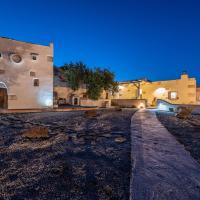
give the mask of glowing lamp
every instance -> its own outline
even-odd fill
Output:
[[[139,109],[144,109],[145,107],[144,103],[140,103],[138,106]]]

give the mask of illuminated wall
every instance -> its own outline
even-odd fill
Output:
[[[200,87],[197,87],[197,91],[196,89],[197,93],[197,102],[199,102],[200,104]]]
[[[53,44],[48,45],[50,46],[45,46],[23,42],[5,38],[0,38],[0,82],[5,83],[8,91],[8,109],[34,109],[52,107],[53,99]]]
[[[183,74],[180,79],[174,80],[160,81],[152,82],[142,81],[141,84],[141,98],[147,100],[147,104],[150,106],[154,106],[156,102],[157,99],[162,99],[168,102],[175,104],[196,104],[200,103],[196,100],[197,98],[197,94],[196,79],[194,78],[189,78],[187,74]],[[136,86],[132,83],[131,82],[127,82],[123,83],[122,81],[119,88],[119,92],[114,96],[115,99],[119,98],[120,99],[136,99],[138,91]]]

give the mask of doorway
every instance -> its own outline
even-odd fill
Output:
[[[8,101],[7,88],[0,88],[0,109],[7,109],[8,107]]]
[[[74,105],[78,105],[78,98],[75,97],[74,100]]]

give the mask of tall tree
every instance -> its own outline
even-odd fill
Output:
[[[101,68],[90,69],[84,64],[81,62],[77,62],[79,63],[73,63],[67,64],[62,67],[64,74],[65,79],[68,83],[69,86],[74,90],[76,90],[80,88],[81,84],[85,84],[87,89],[87,94],[90,99],[96,100],[100,97],[103,90],[108,91],[113,93],[117,91],[118,89],[118,84],[115,80],[114,82],[115,75],[107,69],[99,69]]]

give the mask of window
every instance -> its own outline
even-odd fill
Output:
[[[32,71],[31,70],[30,75],[31,77],[35,77],[36,75],[36,73]]]
[[[39,85],[39,79],[33,79],[34,82],[33,83],[34,87],[38,87]]]
[[[85,93],[83,93],[83,98],[87,98],[87,94]]]
[[[178,97],[177,92],[173,91],[169,92],[169,99],[174,100],[178,99]]]
[[[38,59],[38,54],[34,53],[31,53],[31,57],[33,61],[34,59],[34,61]]]
[[[0,70],[0,74],[4,74],[5,72],[5,70],[1,69]]]
[[[16,54],[12,54],[10,57],[11,61],[13,61],[13,62],[18,64],[19,63],[22,61],[22,57],[20,55]]]
[[[2,57],[2,53],[0,51],[0,60]]]
[[[47,56],[47,61],[52,62],[53,62],[53,57],[51,56]]]
[[[188,85],[188,88],[195,88],[195,85]]]

